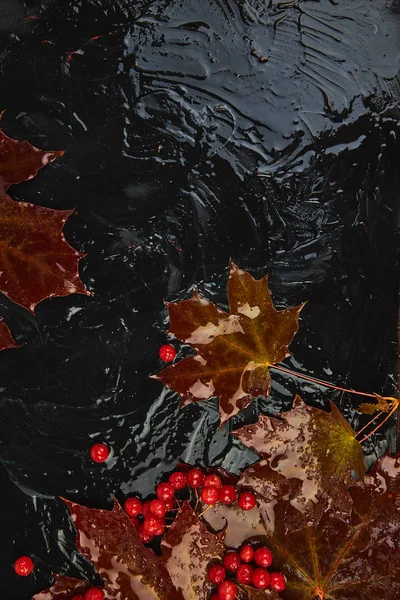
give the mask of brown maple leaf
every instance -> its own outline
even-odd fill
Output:
[[[353,471],[361,478],[365,475],[365,467],[361,445],[355,438],[355,433],[336,406],[331,402],[331,413],[307,405],[296,395],[291,411],[281,413],[275,417],[260,415],[257,423],[232,432],[242,443],[258,452],[261,456],[261,460],[245,470],[239,480],[239,485],[252,487],[263,500],[263,513],[266,517],[270,508],[276,500],[276,494],[282,484],[282,477],[292,484],[290,509],[293,513],[290,526],[302,527],[305,522],[317,523],[325,510],[333,505],[344,518],[350,515],[352,504],[348,489],[354,482]],[[271,470],[276,474],[271,479]]]
[[[21,346],[15,342],[8,327],[0,317],[0,351],[9,348],[18,348]]]
[[[54,296],[65,296],[72,293],[89,294],[79,277],[78,264],[83,255],[71,247],[67,242],[62,232],[63,226],[73,210],[55,210],[24,202],[16,202],[6,194],[10,185],[33,178],[41,168],[63,154],[63,151],[40,151],[27,141],[19,141],[8,138],[0,128],[0,291],[12,300],[33,313],[36,305],[44,299]]]
[[[229,314],[222,310],[195,291],[191,299],[175,303],[167,303],[170,321],[169,332],[196,351],[196,355],[182,360],[168,367],[154,376],[182,396],[182,404],[206,399],[215,396],[219,397],[221,422],[225,422],[250,403],[253,398],[259,395],[268,397],[271,384],[269,366],[280,362],[289,355],[288,347],[298,328],[299,313],[303,305],[283,310],[275,310],[269,290],[267,275],[258,281],[231,262],[228,289]]]
[[[77,533],[77,546],[79,550],[87,559],[93,563],[104,582],[105,590],[110,595],[134,600],[144,598],[161,598],[165,600],[184,600],[184,596],[175,588],[164,562],[150,549],[145,547],[142,543],[138,532],[116,500],[112,511],[93,509],[64,500],[69,508]]]
[[[290,500],[280,500],[273,508],[274,514],[273,525],[267,520],[269,545],[287,580],[287,588],[281,595],[284,600],[396,600],[400,597],[400,552],[399,548],[400,530],[400,458],[386,455],[375,464],[370,475],[350,488],[353,503],[350,523],[345,523],[333,505],[322,517],[317,527],[309,526],[287,535],[287,505]]]
[[[51,587],[33,596],[32,600],[72,600],[77,596],[83,596],[92,586],[90,583],[80,580],[62,575],[58,574],[54,575],[55,581]]]

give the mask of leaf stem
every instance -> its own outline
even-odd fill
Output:
[[[356,438],[359,435],[367,428],[378,418],[383,414],[384,414],[384,411],[380,411],[375,417],[366,424],[358,431],[354,437]]]
[[[322,380],[305,375],[291,370],[281,366],[276,365],[272,365],[268,368],[278,370],[289,374],[294,376],[317,384],[326,387],[349,393],[354,394],[375,398],[375,394],[368,393],[346,388],[341,387]]]
[[[371,432],[358,442],[362,443],[368,439],[370,437],[378,430],[382,427],[387,420],[391,417],[398,407],[399,406],[395,405],[394,406],[382,422],[375,427]]]

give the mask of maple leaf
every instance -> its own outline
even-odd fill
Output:
[[[163,561],[155,555],[153,551],[142,544],[138,532],[116,499],[112,511],[91,509],[64,499],[70,511],[77,533],[77,547],[84,556],[93,563],[104,582],[105,588],[109,595],[131,600],[154,598],[161,598],[165,600],[184,600],[184,596],[174,587],[169,573]]]
[[[63,151],[41,151],[33,146],[27,141],[19,141],[8,138],[0,128],[0,291],[12,300],[33,313],[36,305],[45,298],[56,296],[64,296],[74,293],[89,294],[79,277],[78,264],[83,255],[71,247],[67,242],[62,232],[63,226],[74,210],[55,210],[24,202],[13,201],[6,193],[10,185],[33,178],[41,168],[63,154]]]
[[[394,409],[398,407],[400,402],[398,399],[391,397],[384,397],[374,393],[376,399],[376,403],[363,403],[356,409],[360,412],[371,415],[378,411],[389,412]]]
[[[353,471],[361,478],[365,475],[365,467],[361,445],[355,438],[355,433],[336,406],[331,402],[331,413],[307,405],[296,395],[291,410],[281,413],[275,417],[260,415],[257,424],[247,426],[232,432],[242,443],[258,452],[261,456],[261,460],[245,470],[238,481],[239,485],[252,487],[264,501],[263,508],[265,516],[276,500],[277,484],[281,484],[282,477],[292,483],[290,508],[293,512],[291,527],[302,527],[305,522],[317,523],[326,509],[333,505],[344,518],[350,514],[352,502],[347,488],[354,483]],[[271,481],[271,470],[276,473],[275,478]],[[300,481],[301,487],[295,487]]]
[[[227,293],[230,312],[225,312],[195,291],[191,299],[176,303],[167,303],[170,321],[169,332],[196,351],[196,355],[184,359],[168,367],[153,377],[159,379],[168,387],[182,395],[182,405],[195,401],[199,401],[215,396],[219,397],[221,422],[225,422],[250,403],[253,398],[259,395],[267,397],[270,391],[271,380],[268,367],[281,361],[289,355],[288,347],[298,329],[299,313],[303,305],[283,310],[275,310],[269,290],[267,275],[258,281],[231,262]]]
[[[170,574],[175,587],[181,591],[185,600],[208,600],[211,594],[212,586],[206,576],[207,568],[211,562],[222,558],[226,550],[224,543],[224,530],[216,535],[212,534],[194,512],[189,503],[185,502],[179,511],[176,518],[170,528],[164,536],[161,545],[163,553],[163,559]]]
[[[8,327],[0,317],[0,351],[9,348],[18,348],[21,346],[15,342]]]
[[[86,591],[92,587],[91,583],[65,576],[56,574],[54,583],[50,588],[39,593],[33,596],[32,600],[73,600],[74,597],[78,595],[84,595]]]
[[[350,488],[353,503],[350,523],[345,523],[333,506],[324,513],[317,527],[311,526],[287,534],[287,505],[290,500],[280,500],[274,507],[273,525],[267,520],[269,545],[287,580],[287,588],[281,595],[284,600],[368,600],[382,598],[386,600],[397,600],[400,596],[400,553],[399,548],[400,526],[400,456],[392,457],[387,455],[376,462],[370,474]]]

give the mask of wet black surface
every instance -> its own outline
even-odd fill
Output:
[[[54,497],[60,495],[96,506],[108,506],[113,493],[122,498],[133,489],[147,495],[160,477],[180,459],[237,470],[255,458],[229,439],[227,427],[219,431],[215,400],[178,410],[179,400],[148,375],[159,370],[158,347],[165,342],[166,314],[162,300],[184,299],[193,285],[224,306],[228,257],[257,276],[269,271],[274,299],[280,307],[308,300],[288,365],[297,370],[352,388],[396,394],[399,236],[399,48],[400,16],[397,2],[313,1],[280,4],[268,0],[46,1],[1,0],[0,7],[1,106],[7,109],[2,124],[7,134],[45,149],[66,149],[66,155],[30,181],[11,189],[13,197],[55,208],[78,208],[64,229],[69,242],[88,256],[81,262],[81,276],[94,297],[73,296],[41,302],[34,317],[1,296],[0,311],[23,348],[0,353],[1,548],[1,588],[8,598],[26,600],[47,584],[53,571],[90,576],[92,570],[73,553],[73,536],[64,507]],[[258,409],[275,411],[288,407],[296,390],[307,402],[323,406],[332,397],[357,429],[356,398],[275,373],[271,399],[256,401],[236,423],[255,418]],[[394,444],[394,422],[365,445],[369,463]],[[114,450],[109,466],[93,465],[87,454],[93,440],[106,440]],[[38,567],[30,578],[17,578],[11,566],[21,553],[34,555]]]

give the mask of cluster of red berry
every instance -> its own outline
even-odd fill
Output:
[[[270,550],[265,546],[260,546],[256,548],[249,544],[243,544],[239,551],[235,550],[230,550],[224,555],[223,564],[213,564],[208,570],[208,577],[211,582],[218,585],[218,591],[212,595],[210,600],[234,600],[237,596],[239,590],[237,584],[252,585],[257,589],[264,590],[268,588],[280,592],[284,590],[285,586],[285,577],[280,573],[267,571],[267,568],[271,566],[273,558]],[[227,579],[229,573],[232,579]]]
[[[235,488],[231,485],[223,485],[220,477],[215,474],[204,474],[199,468],[193,468],[186,473],[179,471],[172,473],[169,478],[168,482],[159,484],[156,489],[156,499],[143,502],[137,497],[128,498],[124,505],[124,509],[139,532],[143,543],[148,543],[156,536],[162,535],[165,530],[165,516],[167,512],[177,510],[177,501],[175,497],[176,492],[183,489],[187,486],[191,489],[196,491],[197,497],[202,501],[204,505],[211,506],[219,502],[223,504],[230,505],[237,499],[239,507],[246,511],[252,509],[256,504],[256,499],[253,493],[248,491],[239,491],[238,497]]]

